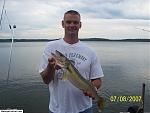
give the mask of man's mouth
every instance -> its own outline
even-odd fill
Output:
[[[75,27],[71,28],[69,28],[68,31],[73,32],[77,31],[77,28]]]
[[[73,32],[77,30],[74,29],[69,29],[69,31]]]

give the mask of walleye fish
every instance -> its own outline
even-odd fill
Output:
[[[73,85],[83,91],[87,91],[91,92],[97,102],[99,110],[100,111],[102,111],[104,107],[104,101],[103,97],[98,96],[97,92],[95,88],[90,81],[86,80],[79,72],[69,60],[67,57],[66,57],[60,52],[56,50],[54,55],[54,53],[51,53],[55,60],[56,60],[57,66],[58,64],[61,68],[66,70],[67,72],[67,74],[63,75],[67,77],[63,77],[67,79],[68,79]]]

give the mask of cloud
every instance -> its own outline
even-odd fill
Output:
[[[122,11],[124,15],[124,17],[134,19],[148,19],[146,20],[150,19],[149,10],[150,2],[147,0],[129,0],[131,1],[126,1],[126,3],[124,3],[121,5],[123,9],[124,9],[126,10],[122,10]]]
[[[0,38],[7,38],[8,34],[11,34],[9,29],[8,24],[16,24],[18,28],[14,29],[18,38],[55,38],[59,37],[59,38],[63,36],[63,30],[61,26],[61,20],[63,19],[63,15],[67,10],[74,9],[80,12],[82,17],[83,27],[81,30],[80,37],[107,37],[111,38],[118,37],[122,38],[137,37],[149,38],[148,33],[143,31],[139,29],[135,29],[137,26],[141,28],[149,29],[149,7],[150,3],[149,0],[91,0],[93,1],[87,0],[74,0],[76,1],[68,0],[29,0],[31,1],[25,0],[6,0],[5,11],[6,9],[9,20],[9,23],[5,15],[3,15],[2,28],[4,29],[0,30]],[[0,9],[2,9],[3,1],[4,0],[0,0]],[[4,35],[5,32],[7,35]],[[138,34],[140,31],[140,35]]]
[[[123,19],[86,19],[88,20],[84,21],[82,30],[81,31],[82,35],[83,33],[82,37],[89,37],[87,36],[94,37],[99,37],[112,39],[127,38],[148,38],[150,34],[149,32],[144,32],[141,30],[136,28],[141,28],[148,29],[148,21],[144,20],[137,20]]]
[[[112,1],[114,0],[99,1],[97,0],[97,1],[95,0],[95,2],[91,2],[93,1],[82,3],[84,4],[82,8],[81,6],[80,8],[82,12],[87,14],[89,17],[96,18],[94,17],[99,18],[112,19],[116,18],[121,19],[150,19],[149,14],[149,10],[150,2],[147,0],[116,0]],[[91,6],[93,7],[88,7]]]

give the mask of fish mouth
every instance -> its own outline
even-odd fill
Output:
[[[66,61],[68,61],[66,57],[60,52],[57,50],[55,50],[55,53],[51,53],[52,57],[56,60],[56,64],[63,68],[67,68],[68,64],[68,62]]]

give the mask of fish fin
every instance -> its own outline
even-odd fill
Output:
[[[68,72],[65,68],[65,70],[63,70],[63,75],[62,80],[66,81],[67,79],[68,81]]]
[[[98,99],[97,103],[99,110],[100,113],[104,108],[105,104],[104,98],[100,97],[99,96],[99,101]]]
[[[64,79],[64,81],[68,80],[68,78],[66,74],[64,74],[62,78],[63,81]]]

